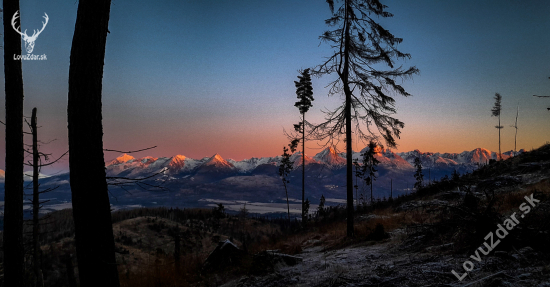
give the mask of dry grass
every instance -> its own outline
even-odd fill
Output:
[[[550,196],[550,180],[546,179],[545,180],[528,186],[522,189],[512,192],[497,195],[497,204],[496,209],[498,213],[502,215],[511,213],[516,211],[521,203],[525,202],[525,196],[528,196],[534,193],[541,193],[546,196]]]
[[[367,214],[357,217],[355,224],[355,238],[348,238],[346,233],[347,225],[346,221],[326,222],[302,232],[291,234],[282,233],[278,227],[270,224],[259,224],[252,220],[247,220],[237,228],[243,231],[252,232],[259,237],[249,247],[249,253],[254,254],[264,250],[277,249],[286,254],[300,254],[304,248],[315,246],[322,246],[328,250],[337,249],[360,244],[376,244],[365,239],[374,231],[377,224],[383,225],[385,232],[391,232],[411,225],[434,224],[441,222],[441,214],[430,209],[421,207],[407,211],[396,212],[390,207],[383,209],[379,209]],[[140,272],[128,271],[124,268],[120,268],[121,286],[189,286],[193,282],[199,282],[205,286],[214,286],[235,275],[223,273],[206,277],[200,277],[201,266],[208,254],[191,254],[182,259],[181,272],[176,272],[174,265],[166,255],[164,259],[158,259],[149,266],[143,265],[136,269]],[[498,194],[496,207],[499,214],[503,214],[517,210],[520,204],[525,201],[524,197],[536,191],[550,195],[550,181],[547,180],[510,193]],[[239,271],[246,273],[246,266]]]
[[[141,263],[134,266],[137,271],[133,271],[126,265],[119,265],[119,275],[121,287],[159,286],[173,287],[190,286],[194,283],[201,281],[200,273],[203,262],[206,258],[205,254],[192,254],[181,257],[179,270],[176,270],[174,259],[168,256],[159,256],[149,263]]]
[[[276,242],[265,241],[264,244],[254,246],[252,250],[257,251],[272,249],[277,249],[288,254],[297,254],[301,252],[303,248],[315,246],[322,246],[328,250],[336,249],[358,244],[364,244],[367,240],[366,238],[374,231],[377,224],[383,224],[385,232],[391,232],[397,229],[406,227],[409,224],[413,224],[421,222],[430,222],[435,221],[437,216],[423,211],[401,212],[394,212],[392,207],[373,211],[370,215],[369,219],[360,221],[356,220],[354,225],[355,237],[351,238],[347,238],[347,222],[343,221],[329,222],[320,224],[316,227],[300,233],[283,236]]]

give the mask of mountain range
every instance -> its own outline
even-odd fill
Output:
[[[156,158],[151,157],[135,158],[125,153],[106,164],[107,176],[144,176],[163,171],[167,175],[200,174],[214,173],[222,175],[231,174],[239,175],[248,174],[253,174],[258,170],[264,170],[268,166],[276,167],[280,164],[281,156],[244,159],[240,161],[230,159],[226,160],[218,154],[200,159],[193,159],[180,155]],[[444,153],[422,152],[418,150],[396,153],[389,149],[377,148],[375,156],[380,162],[380,166],[386,169],[407,171],[413,169],[414,159],[419,156],[424,168],[443,169],[471,170],[480,165],[487,164],[490,159],[497,159],[497,153],[481,148],[459,153]],[[305,155],[305,167],[319,165],[331,170],[336,170],[344,167],[346,163],[346,152],[338,153],[331,146],[311,157]],[[302,165],[302,152],[295,152],[290,158],[296,169]],[[517,152],[509,151],[502,154],[503,160],[525,151],[521,150]],[[353,153],[352,158],[361,160],[361,154],[367,151],[368,147]]]
[[[200,159],[195,159],[180,155],[156,158],[148,156],[139,159],[125,153],[106,164],[106,174],[108,178],[110,200],[114,208],[145,206],[191,207],[210,206],[216,202],[256,202],[260,208],[285,202],[285,192],[278,172],[281,156],[254,158],[241,160],[225,159],[218,154]],[[452,173],[455,170],[460,173],[470,172],[496,158],[498,153],[480,148],[459,153],[444,153],[422,152],[418,150],[396,153],[389,149],[377,148],[375,156],[380,162],[378,166],[377,178],[373,186],[375,198],[394,196],[411,192],[415,180],[413,163],[416,156],[421,159],[424,170],[425,183]],[[346,197],[346,154],[331,148],[327,148],[311,157],[305,154],[305,163],[306,177],[305,182],[307,198],[316,206],[322,195],[333,203],[341,203]],[[41,199],[52,200],[45,205],[45,211],[70,207],[71,196],[68,173],[49,177],[42,176],[40,180],[41,188],[59,187],[53,191],[41,195]],[[301,178],[302,152],[295,152],[290,158],[294,163],[294,170],[290,173],[288,186],[289,198],[301,199]],[[362,193],[370,194],[360,179],[354,178],[354,184],[359,186],[356,197],[360,198]],[[504,160],[524,151],[515,152],[511,151],[503,153]],[[361,154],[369,149],[353,152],[352,158],[361,160]],[[0,170],[0,185],[4,173]],[[238,211],[240,204],[232,207]]]

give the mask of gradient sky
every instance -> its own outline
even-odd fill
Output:
[[[293,106],[296,99],[294,83],[300,69],[317,65],[332,51],[317,38],[327,29],[323,21],[331,15],[324,0],[155,1],[113,0],[107,42],[103,87],[104,147],[109,149],[132,150],[157,145],[157,149],[133,155],[159,157],[180,154],[196,159],[219,153],[223,157],[237,159],[279,155],[287,142],[282,128],[290,129],[299,120],[299,111]],[[406,67],[416,65],[422,73],[403,84],[413,98],[397,98],[397,117],[405,123],[397,151],[418,149],[422,151],[459,152],[480,147],[498,151],[497,119],[490,116],[495,92],[502,94],[502,151],[514,149],[514,123],[516,107],[519,103],[518,149],[536,148],[549,140],[550,130],[550,99],[534,98],[533,94],[550,96],[550,1],[428,1],[384,0],[394,17],[380,21],[393,34],[405,40],[398,48],[412,55],[412,59],[402,63]],[[33,54],[47,54],[47,61],[24,61],[25,114],[29,116],[33,107],[38,107],[39,136],[44,141],[57,139],[41,149],[58,156],[68,149],[66,116],[69,58],[78,1],[21,0],[22,29],[40,29],[44,11],[49,15],[49,23],[36,42]],[[337,107],[340,97],[328,98],[325,86],[335,75],[313,80],[315,102],[306,117],[316,123],[322,119],[321,109]],[[51,173],[66,170],[68,159],[44,172]],[[312,155],[320,151],[316,143],[310,143],[306,153]],[[113,160],[119,153],[107,152],[104,159]],[[5,106],[1,100],[0,117],[5,118]],[[353,148],[359,151],[365,144],[357,142]],[[0,157],[0,169],[4,166],[4,153]],[[5,143],[1,140],[0,146],[4,151]],[[4,81],[0,85],[4,92]]]

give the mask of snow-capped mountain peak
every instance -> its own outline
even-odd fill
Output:
[[[168,167],[169,170],[178,170],[182,169],[185,165],[185,163],[186,157],[182,155],[177,155],[173,157],[172,157],[169,162]]]
[[[217,153],[214,155],[203,164],[204,166],[208,166],[225,167],[234,168],[234,166],[230,163],[224,159]]]
[[[131,160],[134,160],[135,158],[125,153],[124,154],[118,157],[112,161],[107,164],[107,166],[123,163],[125,163]]]
[[[320,152],[313,157],[314,160],[321,163],[324,163],[332,167],[338,167],[342,166],[346,164],[346,160],[343,158],[338,154],[336,152],[332,147],[329,147],[324,150]]]
[[[194,159],[179,155],[159,158],[145,157],[138,159],[126,154],[121,155],[107,165],[107,175],[112,176],[122,174],[137,177],[154,173],[166,168],[171,175],[182,174],[218,174],[252,173],[256,171],[277,174],[272,166],[278,166],[281,160],[281,156],[253,158],[238,161],[231,159],[225,160],[217,153],[212,156],[199,159]],[[436,170],[451,170],[455,169],[470,170],[476,169],[479,164],[487,164],[489,160],[497,158],[497,153],[481,148],[459,153],[444,153],[422,152],[418,149],[413,151],[396,153],[389,149],[377,147],[375,157],[379,160],[381,168],[404,172],[408,172],[414,169],[413,164],[416,157],[420,158],[424,168],[432,168],[432,172]],[[310,164],[325,166],[330,170],[336,170],[344,167],[346,163],[346,152],[338,153],[331,146],[311,157],[304,155],[306,167]],[[297,151],[291,155],[290,159],[294,164],[294,168],[299,168],[302,164],[302,151]],[[359,152],[353,152],[352,157],[362,163],[362,153],[368,151],[368,146]],[[503,153],[503,159],[515,156],[521,152],[508,151]]]
[[[298,151],[296,152],[290,156],[290,161],[294,163],[294,166],[295,168],[302,165],[302,160],[303,162],[302,156],[302,152],[300,151]],[[305,155],[304,158],[306,167],[308,164],[315,163],[319,163],[314,159]]]

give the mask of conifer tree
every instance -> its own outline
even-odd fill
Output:
[[[377,171],[376,166],[380,163],[378,159],[375,158],[376,151],[377,145],[374,141],[370,141],[368,145],[368,150],[362,154],[363,158],[363,166],[362,173],[364,177],[365,183],[370,186],[371,200],[371,204],[373,204],[373,183],[377,178],[376,173]]]
[[[279,175],[282,179],[285,190],[287,201],[288,219],[290,224],[291,221],[290,218],[289,204],[288,191],[287,183],[291,183],[288,177],[290,173],[293,169],[293,164],[291,160],[290,159],[291,154],[288,153],[289,149],[287,147],[283,147],[283,153],[281,161],[279,168]],[[298,140],[293,140],[289,146],[291,152],[292,154],[295,150],[298,142]]]
[[[455,169],[454,169],[451,175],[451,180],[456,183],[460,180],[460,173]]]
[[[329,44],[333,50],[332,54],[312,71],[313,75],[319,76],[336,73],[339,77],[329,84],[329,95],[344,95],[344,102],[333,111],[326,111],[325,121],[314,127],[312,131],[318,139],[330,141],[339,141],[341,136],[345,134],[346,152],[347,224],[347,237],[354,236],[353,223],[354,210],[353,205],[352,137],[352,120],[358,136],[367,140],[381,136],[390,147],[395,147],[404,123],[391,116],[396,112],[393,95],[411,96],[396,80],[409,78],[414,74],[418,74],[419,70],[415,67],[404,69],[400,66],[396,66],[396,60],[410,58],[410,54],[399,51],[396,46],[403,40],[396,37],[375,21],[379,18],[388,18],[393,16],[379,0],[343,0],[341,6],[335,9],[333,0],[326,0],[332,13],[332,17],[326,20],[326,24],[334,29],[325,32],[320,38]],[[385,65],[389,68],[382,69]]]
[[[497,128],[499,132],[499,151],[498,158],[496,159],[502,160],[501,147],[501,132],[500,132],[503,127],[500,122],[501,109],[502,109],[501,105],[501,101],[502,97],[499,93],[496,93],[494,99],[495,99],[495,103],[491,111],[492,111],[492,116],[498,117],[498,125],[494,127]]]
[[[326,200],[323,194],[320,199],[320,203],[319,204],[317,214],[318,212],[319,217],[324,217],[325,213],[325,202]]]
[[[305,214],[305,113],[312,107],[313,95],[313,91],[310,73],[310,69],[306,69],[302,71],[299,77],[299,81],[295,81],[296,93],[298,100],[295,105],[299,110],[301,114],[301,124],[297,126],[295,124],[295,128],[297,132],[301,133],[302,137],[301,142],[302,140],[302,223],[305,223],[306,221],[307,214]]]
[[[353,160],[353,165],[355,169],[355,184],[354,186],[355,190],[355,194],[356,206],[360,205],[359,204],[358,195],[358,188],[359,188],[358,184],[358,180],[359,178],[363,179],[363,176],[362,169],[359,163],[357,158]]]
[[[422,163],[419,157],[416,157],[414,161],[414,166],[416,170],[414,176],[416,180],[414,187],[417,191],[423,186],[423,178],[422,167]]]

